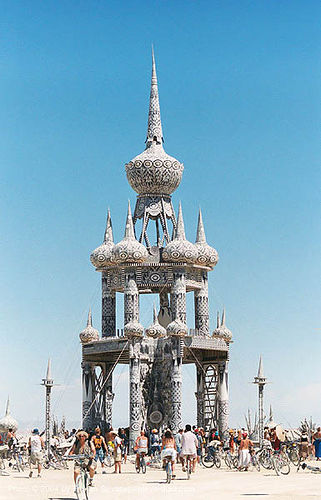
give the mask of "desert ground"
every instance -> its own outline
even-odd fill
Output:
[[[133,463],[127,463],[123,468],[122,474],[112,474],[113,469],[108,469],[107,474],[102,475],[99,467],[94,482],[94,487],[90,489],[90,500],[97,500],[109,498],[120,500],[130,499],[145,500],[176,499],[193,500],[197,498],[208,499],[240,499],[245,498],[260,499],[265,497],[269,500],[316,499],[321,499],[321,474],[301,470],[297,472],[293,466],[289,475],[279,477],[272,471],[263,470],[259,472],[252,470],[248,472],[240,472],[223,468],[219,469],[206,469],[199,467],[189,481],[179,465],[177,469],[177,478],[170,484],[165,484],[165,471],[148,467],[146,475],[136,474]],[[29,470],[20,473],[12,471],[9,476],[0,476],[0,500],[70,500],[76,498],[72,479],[72,464],[69,470],[44,470],[41,478],[36,477],[28,479]]]

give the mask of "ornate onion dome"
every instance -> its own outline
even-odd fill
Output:
[[[86,328],[79,334],[79,337],[82,344],[83,344],[99,340],[99,333],[92,325],[92,316],[91,309],[89,309],[87,324]]]
[[[218,312],[217,319],[217,326],[215,330],[213,332],[213,336],[216,337],[221,337],[229,343],[232,339],[232,334],[230,330],[226,327],[225,322],[225,307],[223,310],[221,324],[220,321],[219,314]]]
[[[139,243],[135,237],[130,204],[128,201],[128,210],[125,231],[124,238],[118,243],[113,247],[112,254],[112,261],[118,263],[125,263],[130,262],[139,263],[145,261],[148,256],[147,249],[140,243]]]
[[[173,240],[167,244],[163,251],[162,256],[163,260],[173,262],[180,262],[195,263],[197,258],[197,250],[194,244],[186,240],[185,233],[182,211],[181,203],[180,202],[177,222],[177,226],[175,236]]]
[[[8,432],[10,428],[14,431],[16,431],[18,427],[18,424],[16,420],[11,416],[10,411],[9,398],[9,396],[7,400],[5,416],[1,419],[0,420],[0,432]]]
[[[166,336],[166,329],[162,326],[159,323],[157,315],[156,308],[155,304],[154,303],[153,310],[153,323],[147,328],[146,328],[145,332],[148,337],[156,338]]]
[[[128,163],[125,167],[128,181],[131,187],[139,194],[158,194],[171,195],[180,184],[184,167],[182,163],[167,154],[163,148],[163,138],[160,111],[158,88],[154,54],[152,51],[152,73],[147,135],[145,150]]]
[[[91,253],[90,259],[93,265],[97,268],[101,268],[111,264],[112,251],[114,247],[113,235],[111,218],[110,214],[110,210],[108,208],[108,213],[107,218],[104,240],[102,244]]]
[[[195,246],[198,252],[197,259],[197,263],[203,265],[207,265],[213,267],[216,265],[219,259],[217,251],[213,248],[207,244],[205,234],[201,210],[199,210],[198,222],[196,240]]]
[[[143,337],[144,327],[136,320],[127,323],[124,327],[124,335],[128,337]]]
[[[181,321],[177,318],[175,318],[167,327],[167,334],[170,336],[184,336],[188,334],[188,329],[186,324]]]

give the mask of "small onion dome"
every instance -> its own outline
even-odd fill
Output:
[[[102,245],[95,249],[90,256],[90,259],[93,265],[97,268],[101,268],[111,264],[112,251],[114,247],[113,235],[111,219],[110,215],[110,211],[108,210],[107,220],[104,238]]]
[[[194,244],[186,240],[185,233],[182,211],[181,203],[180,202],[177,222],[177,226],[175,236],[173,240],[167,244],[162,253],[162,257],[164,261],[175,262],[180,262],[195,263],[197,259],[197,250]]]
[[[10,428],[14,431],[16,431],[18,427],[18,424],[16,420],[11,416],[10,411],[9,402],[9,398],[8,398],[6,407],[6,411],[5,416],[1,419],[0,420],[0,432],[8,432]]]
[[[220,337],[229,342],[232,340],[232,332],[226,327],[225,322],[225,310],[224,308],[222,315],[222,319],[220,324],[220,320],[219,313],[217,315],[217,326],[215,330],[214,329],[212,337]]]
[[[112,254],[112,261],[116,263],[125,263],[129,262],[138,263],[145,261],[147,259],[148,255],[147,249],[140,243],[139,243],[135,237],[130,205],[128,201],[128,209],[125,232],[123,240],[122,240],[113,247]]]
[[[199,210],[197,233],[195,246],[197,250],[197,263],[201,265],[207,265],[213,267],[216,265],[219,259],[217,251],[212,247],[207,244],[205,234],[201,210]]]
[[[134,320],[127,323],[124,327],[124,335],[130,338],[133,337],[141,337],[143,336],[144,328],[138,321]]]
[[[99,333],[92,325],[92,317],[91,310],[90,308],[88,315],[87,325],[86,327],[79,335],[80,340],[82,344],[84,344],[99,340]]]
[[[145,329],[145,332],[147,336],[153,338],[157,338],[166,336],[166,329],[162,326],[159,323],[156,310],[155,304],[154,303],[153,314],[153,322],[149,327]]]
[[[186,324],[182,322],[177,318],[176,317],[167,327],[167,334],[170,336],[184,336],[188,334],[188,329]]]

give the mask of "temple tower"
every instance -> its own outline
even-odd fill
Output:
[[[259,441],[260,446],[262,446],[264,435],[264,388],[267,383],[267,379],[264,375],[263,370],[263,365],[262,356],[260,356],[257,376],[254,378],[254,382],[252,382],[258,386],[258,411],[259,417],[258,421]]]
[[[51,390],[54,385],[54,381],[51,375],[51,362],[49,358],[48,362],[46,376],[42,381],[42,385],[45,387],[46,391],[45,417],[45,449],[48,460],[50,455],[50,451],[51,417]]]
[[[218,252],[207,243],[202,214],[199,210],[195,244],[188,240],[185,231],[182,205],[179,204],[177,219],[172,205],[172,195],[181,182],[184,167],[182,163],[165,152],[160,110],[155,58],[152,53],[152,72],[147,131],[144,151],[127,163],[125,167],[128,182],[137,195],[133,216],[128,202],[124,236],[119,243],[114,242],[110,211],[108,211],[103,243],[91,253],[91,262],[102,275],[102,335],[92,328],[91,314],[86,328],[81,334],[83,361],[83,426],[89,428],[98,424],[105,428],[112,424],[112,371],[118,363],[129,364],[129,414],[130,440],[132,444],[141,428],[146,426],[159,427],[170,426],[175,433],[182,424],[182,365],[188,363],[196,365],[197,377],[196,392],[198,426],[218,425],[224,434],[228,424],[228,356],[232,335],[225,325],[225,314],[212,335],[210,329],[208,286],[208,272],[213,270],[218,261]],[[154,294],[158,307],[154,306],[152,324],[146,327],[140,323],[140,298],[142,294]],[[187,326],[186,296],[189,292],[194,294],[194,324]],[[123,324],[116,328],[117,293],[124,296]],[[103,371],[101,377],[97,376],[97,368]]]

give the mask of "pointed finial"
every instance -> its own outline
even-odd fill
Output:
[[[51,380],[52,376],[51,378],[51,361],[49,357],[48,362],[47,369],[46,378],[47,380]]]
[[[223,309],[222,315],[221,326],[225,326],[225,306]]]
[[[185,231],[183,218],[181,202],[179,204],[179,208],[177,220],[177,225],[175,238],[178,239],[184,240],[186,239],[185,235]]]
[[[204,227],[203,222],[201,209],[199,209],[198,222],[196,239],[196,243],[206,243],[206,240]]]
[[[265,378],[263,372],[263,365],[262,356],[260,355],[259,363],[258,372],[257,378],[261,378],[261,379]]]
[[[156,306],[154,301],[153,308],[153,321],[154,323],[158,323],[158,320]]]
[[[161,121],[159,99],[157,77],[156,70],[156,66],[153,45],[152,48],[152,72],[151,85],[150,98],[148,120],[148,126],[146,142],[146,149],[154,142],[160,145],[163,141],[163,137]]]
[[[220,314],[218,310],[217,312],[217,328],[221,327],[220,326]]]
[[[270,412],[269,419],[271,423],[273,420],[273,415],[272,406],[270,403],[270,410],[269,414]]]
[[[106,227],[104,237],[104,243],[111,242],[109,243],[113,243],[113,235],[112,224],[111,219],[110,210],[108,207],[107,219],[106,223]]]
[[[90,307],[89,309],[87,321],[87,326],[92,326],[92,312]]]
[[[9,394],[8,396],[6,406],[6,410],[5,414],[6,416],[10,415],[10,403]]]
[[[124,238],[131,239],[135,238],[133,223],[132,218],[130,202],[128,199],[128,208],[126,224]]]

